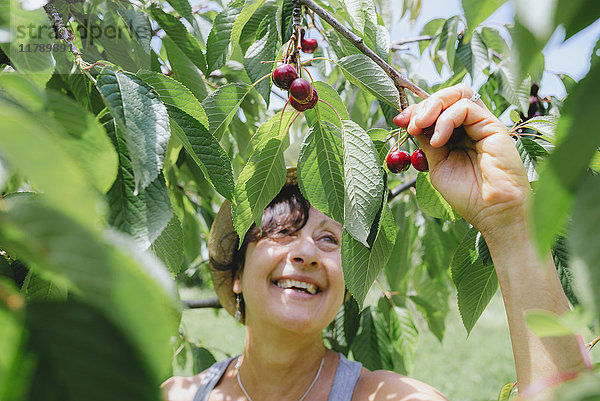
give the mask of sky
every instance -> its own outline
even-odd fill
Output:
[[[540,86],[540,94],[544,96],[555,96],[562,99],[565,95],[564,87],[555,73],[564,73],[579,81],[588,73],[590,55],[600,34],[600,19],[583,31],[564,42],[564,31],[560,28],[555,32],[544,50],[546,65],[546,70]],[[417,36],[426,23],[435,18],[447,18],[453,15],[462,14],[462,8],[460,0],[422,0],[422,11],[413,28],[405,17],[395,23],[391,31],[391,38],[392,42],[410,38]],[[483,23],[495,25],[512,22],[513,8],[512,3],[505,3]],[[439,77],[432,63],[424,63],[422,73],[430,83],[439,82],[448,78],[448,71],[442,71],[443,77]],[[398,7],[392,7],[394,14],[399,14]],[[394,21],[398,19],[399,15],[394,15]],[[413,45],[412,49],[417,49],[417,45]],[[397,0],[391,0],[392,4]]]

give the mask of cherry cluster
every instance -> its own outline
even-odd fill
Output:
[[[297,110],[301,112],[313,108],[316,104],[318,100],[318,94],[316,89],[305,79],[298,76],[298,72],[292,64],[283,64],[274,69],[272,74],[272,78],[275,85],[282,89],[289,91],[289,103]],[[317,39],[304,38],[304,30],[302,30],[301,37],[301,48],[304,53],[314,53],[318,47]]]
[[[428,171],[428,164],[426,156],[424,152],[420,147],[411,154],[405,150],[395,149],[388,153],[385,161],[390,172],[395,173],[405,172],[411,164],[417,171]]]

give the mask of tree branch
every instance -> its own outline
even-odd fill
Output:
[[[416,178],[414,178],[407,182],[394,188],[388,192],[388,202],[389,202],[403,192],[407,190],[411,187],[414,187],[416,183]]]
[[[424,99],[430,96],[428,93],[403,76],[390,65],[366,46],[362,38],[347,29],[333,16],[312,0],[298,0],[303,4],[310,9],[348,40],[356,46],[361,52],[374,61],[377,65],[381,67],[384,71],[393,81],[400,94],[406,88],[420,97]],[[401,105],[403,109],[406,106]]]
[[[205,299],[187,300],[182,300],[182,302],[186,307],[191,309],[200,308],[223,308],[219,301],[217,297]]]
[[[422,41],[433,40],[437,36],[429,35],[421,35],[423,36],[418,36],[414,38],[404,40],[396,42],[391,45],[392,48],[399,46],[402,46],[406,44]]]

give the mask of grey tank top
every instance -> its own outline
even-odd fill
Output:
[[[328,400],[329,401],[350,401],[356,384],[358,380],[362,366],[360,362],[349,361],[341,354],[339,354],[340,358]],[[207,401],[210,393],[218,383],[229,365],[237,357],[233,357],[226,360],[218,362],[211,366],[202,380],[193,401]]]

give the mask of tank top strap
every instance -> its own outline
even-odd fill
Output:
[[[211,391],[212,391],[221,379],[230,363],[238,356],[234,356],[226,360],[218,362],[214,364],[210,367],[201,381],[198,390],[195,395],[193,401],[207,401]]]
[[[341,354],[339,354],[339,362],[334,379],[328,401],[350,401],[351,399],[363,365],[360,362],[350,361]]]

